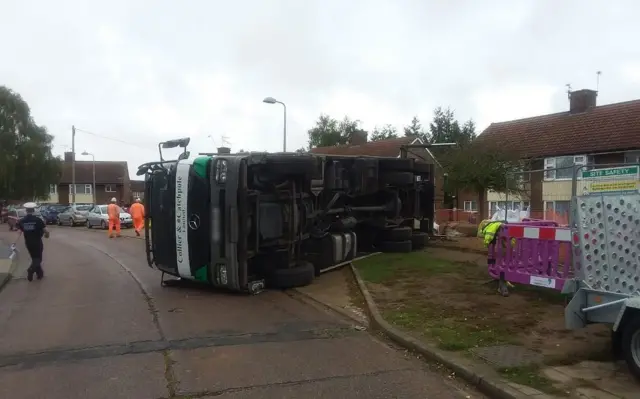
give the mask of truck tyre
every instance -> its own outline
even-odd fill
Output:
[[[381,175],[380,180],[382,183],[387,184],[398,186],[410,185],[414,183],[414,174],[410,172],[389,172]]]
[[[282,289],[301,287],[311,284],[316,274],[314,266],[309,262],[301,262],[293,268],[279,269],[274,270],[270,279],[270,284],[273,288]]]
[[[423,232],[414,232],[411,238],[413,251],[414,250],[423,249],[427,244],[428,238],[428,234]]]
[[[411,240],[412,235],[412,231],[411,227],[398,227],[385,230],[383,236],[386,241],[404,241]]]
[[[406,241],[384,241],[380,244],[379,248],[382,252],[399,253],[407,253],[412,251],[412,243],[410,239]]]
[[[640,312],[635,311],[627,316],[632,317],[627,324],[626,322],[622,332],[621,347],[623,356],[632,374],[640,381]]]
[[[409,171],[413,170],[413,166],[414,162],[413,159],[407,158],[401,158],[397,159],[380,159],[378,162],[379,168],[382,172],[391,171]]]

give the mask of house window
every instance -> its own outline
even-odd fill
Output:
[[[630,164],[640,164],[640,151],[635,151],[637,152],[629,152],[625,153],[625,163]]]
[[[57,185],[55,184],[50,184],[49,187],[49,194],[52,195],[57,193]]]
[[[478,208],[477,207],[477,202],[472,200],[473,201],[464,201],[464,211],[467,212],[477,212]]]
[[[114,186],[112,185],[106,185],[105,188],[105,192],[116,192],[116,190]]]
[[[587,155],[578,155],[574,156],[566,156],[551,158],[545,158],[544,164],[545,174],[545,180],[571,180],[574,172],[573,167],[576,165],[585,165],[589,164]],[[586,169],[584,167],[580,170]]]
[[[76,191],[75,189],[75,194],[82,194],[91,195],[92,193],[92,185],[90,184],[77,184],[75,185]],[[69,185],[69,190],[70,194],[73,193],[73,185]]]
[[[143,193],[141,192],[134,192],[136,191],[132,192],[132,196],[135,198],[143,198]]]
[[[525,210],[530,205],[529,201],[489,201],[489,212],[491,217],[499,209],[502,210]]]

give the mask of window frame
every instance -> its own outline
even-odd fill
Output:
[[[105,187],[105,192],[112,193],[118,192],[117,191],[113,184],[106,184]]]
[[[463,210],[466,212],[477,212],[478,210],[478,205],[477,201],[473,200],[463,201]],[[469,204],[469,207],[467,207],[467,204]]]
[[[58,190],[57,189],[57,184],[50,184],[49,187],[49,195],[52,195],[57,194]]]
[[[589,165],[589,156],[585,154],[578,155],[570,155],[554,157],[544,158],[544,181],[568,181],[572,180],[573,176],[573,169],[571,169],[571,176],[567,177],[565,176],[561,177],[557,177],[557,169],[558,160],[566,158],[572,158],[572,166],[585,166]]]

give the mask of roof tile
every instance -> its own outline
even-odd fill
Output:
[[[409,144],[415,140],[415,138],[409,137],[401,137],[399,138],[367,142],[367,143],[356,145],[345,145],[325,147],[319,147],[313,148],[309,151],[314,154],[333,155],[361,155],[387,157],[398,157],[400,154],[400,147],[403,145]]]
[[[129,178],[127,162],[113,161],[95,161],[96,179],[96,184],[122,184]],[[89,184],[93,182],[93,161],[76,161],[75,182],[80,184],[85,183]],[[62,176],[60,180],[60,184],[70,184],[72,181],[72,162],[64,162],[63,167]]]
[[[572,114],[565,112],[491,124],[478,138],[478,142],[489,144],[498,144],[503,150],[520,152],[524,157],[531,158],[613,151],[620,151],[640,148],[640,100],[629,101],[594,107],[585,112]]]

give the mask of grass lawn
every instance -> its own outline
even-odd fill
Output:
[[[472,262],[463,258],[473,259],[473,255],[456,255],[453,251],[430,247],[427,251],[402,254],[383,254],[367,258],[354,264],[365,281],[383,316],[387,321],[417,337],[436,344],[440,349],[470,354],[470,349],[503,344],[521,345],[543,354],[547,364],[565,364],[587,359],[595,360],[609,357],[609,330],[602,326],[593,326],[597,329],[570,331],[564,329],[564,305],[568,299],[557,291],[529,286],[516,286],[510,290],[510,297],[503,297],[496,292],[496,285],[488,276],[486,264],[482,265],[476,254]],[[553,391],[550,381],[540,375],[537,366],[499,370],[505,377],[515,382],[531,386],[549,392]]]

